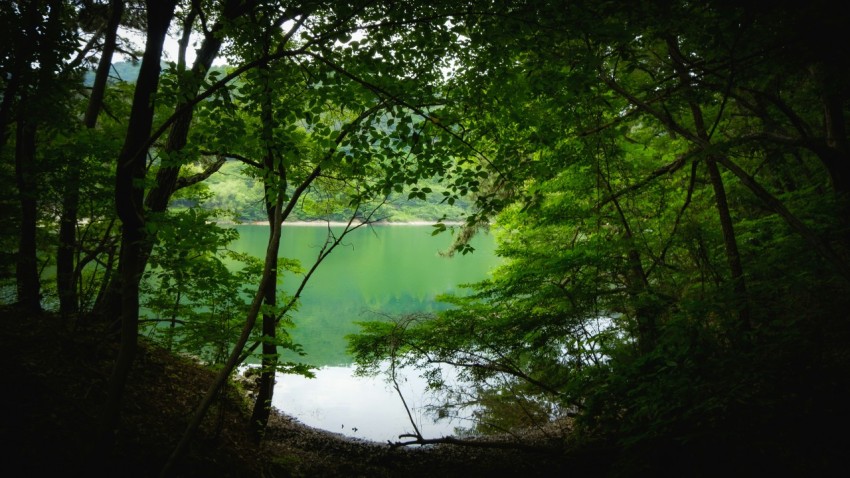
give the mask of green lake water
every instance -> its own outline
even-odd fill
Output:
[[[406,411],[396,392],[380,377],[355,377],[351,357],[347,355],[345,336],[360,330],[354,322],[381,319],[387,315],[435,311],[447,306],[434,300],[440,293],[466,293],[459,285],[482,280],[500,261],[494,254],[495,242],[492,236],[483,233],[472,241],[475,253],[448,258],[438,254],[448,247],[452,239],[448,233],[431,236],[432,227],[393,225],[357,229],[321,264],[302,293],[300,308],[292,316],[296,328],[289,330],[294,340],[302,345],[308,356],[297,359],[318,367],[315,379],[279,374],[272,402],[274,407],[308,425],[358,438],[383,442],[397,439],[399,434],[412,431]],[[461,421],[434,421],[423,411],[429,400],[425,382],[413,370],[403,370],[402,389],[419,428],[427,438],[452,434],[455,427],[469,425]],[[328,234],[327,226],[284,226],[279,256],[299,259],[305,269],[312,265]],[[263,257],[268,237],[268,226],[237,226],[241,238],[231,245],[231,249]],[[297,286],[300,276],[284,276],[283,288],[291,293]]]
[[[381,314],[397,314],[434,311],[446,307],[434,299],[437,295],[448,292],[465,293],[458,285],[483,280],[491,269],[500,261],[494,254],[495,242],[492,236],[483,233],[474,239],[475,253],[444,258],[439,253],[447,248],[452,239],[448,232],[435,236],[431,235],[432,227],[393,225],[359,229],[352,232],[321,264],[302,293],[300,309],[292,315],[296,326],[290,332],[297,343],[302,344],[308,355],[301,360],[316,366],[345,365],[352,361],[345,351],[345,335],[359,331],[356,321],[381,320]],[[327,237],[328,228],[320,226],[284,226],[279,256],[298,259],[306,270],[312,265]],[[260,257],[264,256],[268,235],[268,226],[236,226],[240,239],[231,245],[231,249]],[[284,275],[283,287],[288,293],[293,293],[301,276]]]

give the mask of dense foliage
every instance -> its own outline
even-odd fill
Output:
[[[479,228],[494,228],[505,264],[468,296],[444,298],[455,307],[443,313],[367,324],[350,346],[365,373],[408,363],[422,368],[444,400],[434,413],[451,414],[459,407],[473,407],[480,433],[555,422],[571,430],[564,443],[620,449],[618,465],[626,472],[657,466],[661,453],[711,468],[718,453],[753,469],[825,470],[837,463],[845,441],[812,440],[823,423],[845,424],[841,397],[847,396],[850,281],[850,147],[846,125],[850,76],[843,33],[847,7],[810,4],[737,5],[732,2],[595,2],[591,1],[413,2],[51,0],[43,2],[8,2],[0,8],[0,26],[12,36],[0,49],[0,178],[8,219],[2,228],[2,299],[32,313],[55,307],[67,321],[102,320],[121,336],[98,434],[107,455],[120,423],[123,394],[143,329],[174,349],[197,355],[221,368],[164,470],[173,466],[229,374],[252,354],[262,365],[262,383],[251,421],[252,439],[261,440],[277,369],[309,374],[304,365],[277,362],[280,347],[299,350],[286,333],[299,297],[282,293],[281,280],[296,280],[299,290],[350,230],[379,219],[435,219],[435,235],[448,229],[443,220],[465,219],[453,251],[469,254],[468,240]],[[348,223],[342,234],[331,232],[314,265],[278,258],[281,222],[318,218]],[[268,221],[270,236],[266,258],[241,257],[225,251],[234,234],[214,222],[233,218]],[[179,40],[177,58],[162,57],[168,32]],[[440,374],[444,363],[460,369],[460,388]],[[138,70],[114,68],[123,55],[138,63]],[[144,48],[128,40],[130,32],[144,37]]]
[[[456,308],[432,317],[403,317],[392,323],[369,323],[351,344],[364,373],[376,372],[386,359],[419,367],[445,399],[433,412],[444,415],[467,406],[475,412],[478,432],[508,430],[573,417],[578,440],[615,442],[625,451],[618,465],[624,473],[688,464],[706,470],[744,465],[754,471],[810,472],[838,465],[844,441],[819,436],[823,423],[847,423],[841,399],[848,391],[848,237],[846,176],[848,64],[836,52],[839,11],[814,7],[794,14],[782,7],[760,9],[715,2],[705,4],[640,2],[640,8],[612,3],[524,4],[468,23],[468,46],[448,89],[452,107],[445,110],[475,149],[488,158],[487,169],[494,178],[477,195],[478,219],[491,220],[499,235],[499,254],[508,260],[488,281],[473,285],[471,297],[445,297]],[[461,367],[460,382],[449,381],[442,373],[444,363]],[[487,101],[470,101],[481,91]]]

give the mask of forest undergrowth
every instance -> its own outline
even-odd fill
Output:
[[[4,402],[0,432],[5,470],[24,470],[28,476],[106,476],[139,477],[158,476],[161,467],[179,439],[199,399],[214,378],[214,372],[188,359],[144,342],[132,372],[114,452],[109,460],[92,455],[99,415],[117,345],[107,339],[101,324],[73,325],[52,314],[30,316],[4,306],[0,328],[0,353],[8,371],[3,388]],[[347,477],[488,476],[498,473],[514,476],[548,476],[566,470],[603,470],[607,463],[590,455],[576,455],[569,459],[552,450],[536,452],[498,448],[464,447],[449,445],[394,449],[387,444],[359,440],[309,427],[275,409],[262,445],[256,445],[247,438],[250,406],[239,389],[232,384],[208,415],[189,451],[174,471],[177,477],[222,477],[343,476]]]

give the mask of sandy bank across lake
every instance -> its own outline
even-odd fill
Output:
[[[285,221],[282,226],[305,227],[345,227],[350,223],[339,221]],[[365,225],[376,227],[391,226],[410,226],[419,227],[436,225],[437,221],[409,221],[407,222],[373,222]],[[268,226],[268,221],[250,221],[241,223],[219,222],[219,224],[226,225],[245,225]],[[461,221],[445,221],[441,223],[447,226],[460,226],[465,223]],[[353,223],[350,225],[355,226],[361,225],[361,223]]]

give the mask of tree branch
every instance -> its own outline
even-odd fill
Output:
[[[850,269],[845,260],[836,253],[827,242],[819,237],[801,221],[795,216],[775,197],[754,180],[755,179],[727,157],[720,156],[715,159],[735,175],[747,187],[771,210],[782,217],[790,227],[798,233],[815,248],[818,254],[837,270],[841,276],[850,282]]]
[[[220,155],[215,162],[211,164],[202,172],[186,177],[178,178],[174,190],[176,191],[193,185],[203,181],[219,170],[226,163],[226,157]]]

